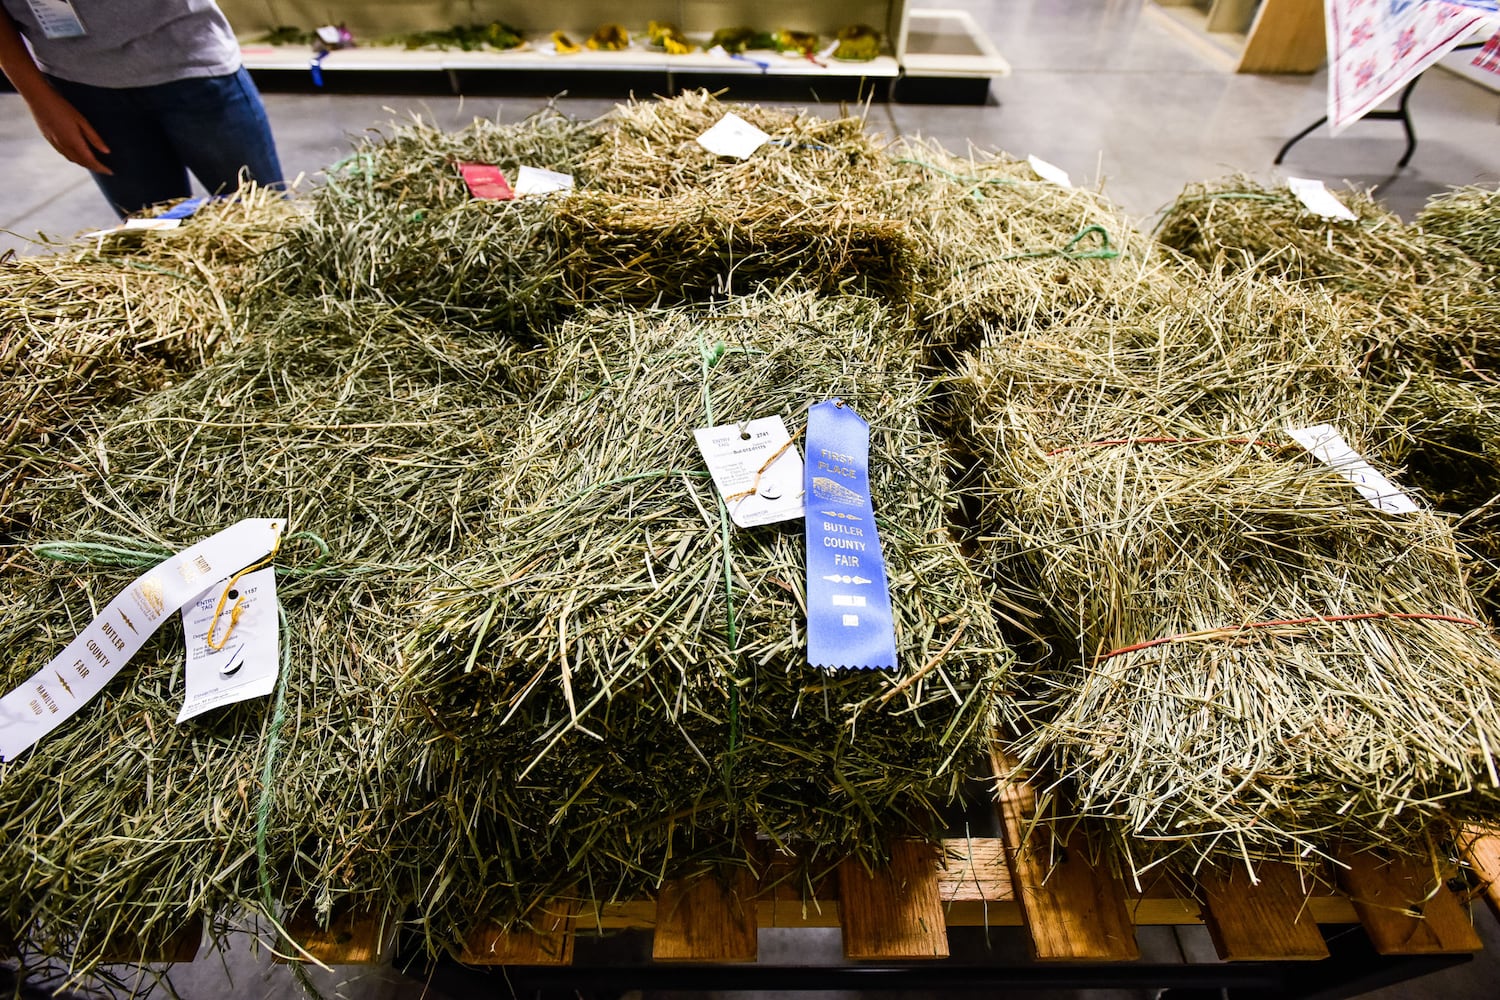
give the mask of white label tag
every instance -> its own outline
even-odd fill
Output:
[[[546,194],[570,190],[574,187],[574,179],[572,175],[526,166],[520,166],[513,190],[517,197]]]
[[[327,45],[338,45],[341,40],[341,33],[338,25],[327,25],[315,29],[315,33],[318,38]]]
[[[779,415],[736,424],[695,430],[694,436],[734,523],[741,527],[750,527],[803,517],[803,461]]]
[[[83,37],[87,33],[70,0],[27,0],[28,5],[46,39],[62,39]]]
[[[1035,173],[1042,179],[1065,188],[1072,188],[1073,186],[1069,175],[1065,170],[1034,155],[1028,155],[1027,161]]]
[[[703,147],[716,155],[747,159],[772,137],[733,113],[726,113],[722,119],[696,140]]]
[[[211,587],[180,611],[186,640],[185,702],[176,720],[179,724],[214,708],[272,694],[277,678],[279,662],[279,622],[273,565],[243,575],[226,595],[223,581]],[[209,630],[213,628],[215,643],[222,643],[217,650],[209,644]],[[214,618],[221,597],[226,601],[216,624]],[[236,621],[231,619],[231,608],[242,608]]]
[[[1329,191],[1321,180],[1293,177],[1287,177],[1287,183],[1289,188],[1307,210],[1325,218],[1347,221],[1357,221],[1357,216],[1353,213]]]
[[[273,519],[246,519],[192,546],[141,575],[103,610],[64,650],[18,688],[0,698],[0,760],[11,761],[63,723],[103,689],[169,616],[204,591],[204,587],[227,579],[238,570],[272,553],[283,522]]]
[[[1389,513],[1401,514],[1417,512],[1420,508],[1409,496],[1375,469],[1346,443],[1339,432],[1329,424],[1299,429],[1288,429],[1287,434],[1317,458],[1344,476],[1376,509]]]

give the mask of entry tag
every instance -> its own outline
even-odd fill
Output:
[[[273,519],[246,519],[192,546],[146,572],[112,600],[92,622],[50,662],[18,688],[0,698],[0,760],[11,761],[67,720],[103,689],[171,615],[215,583],[221,583],[241,568],[273,553],[283,522]]]
[[[695,140],[704,148],[716,155],[747,159],[772,138],[768,134],[733,113],[726,113],[724,117]]]
[[[811,407],[807,428],[805,485],[807,560],[808,664],[828,668],[895,668],[896,662],[893,616],[879,538],[875,526],[868,473],[869,425],[842,401],[829,401]]]
[[[1028,155],[1027,161],[1035,173],[1042,179],[1062,187],[1071,189],[1073,185],[1069,175],[1065,170],[1034,155]]]
[[[84,37],[87,33],[70,0],[27,0],[28,5],[46,39],[62,39]]]
[[[1287,434],[1315,457],[1341,474],[1353,484],[1358,492],[1378,510],[1389,513],[1402,514],[1417,512],[1420,508],[1406,493],[1376,470],[1360,455],[1351,448],[1333,426],[1325,424],[1301,429],[1288,429]]]
[[[695,430],[694,435],[732,520],[740,527],[750,527],[803,517],[803,462],[787,431],[783,420],[779,415],[736,424]]]
[[[480,163],[462,162],[457,166],[473,198],[488,200],[511,200],[514,196],[512,189],[498,167]]]
[[[1308,211],[1325,218],[1344,221],[1357,221],[1357,216],[1346,207],[1336,196],[1329,192],[1321,180],[1293,177],[1287,177],[1287,183],[1289,188],[1299,201]]]
[[[519,169],[514,191],[517,197],[546,194],[570,190],[574,187],[574,179],[572,175],[522,165]]]
[[[223,581],[207,589],[181,611],[186,642],[185,699],[177,720],[179,724],[215,708],[272,694],[276,683],[279,664],[279,619],[273,565],[243,575],[226,595]],[[237,606],[242,610],[230,629],[230,608]],[[224,609],[215,623],[215,614],[222,596],[225,600]]]

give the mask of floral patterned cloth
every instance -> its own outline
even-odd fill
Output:
[[[1328,117],[1335,135],[1373,109],[1485,23],[1500,21],[1500,0],[1326,0],[1326,14],[1329,61]]]

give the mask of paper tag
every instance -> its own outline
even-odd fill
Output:
[[[574,179],[572,175],[528,166],[520,166],[514,192],[517,197],[540,195],[570,190],[574,187]]]
[[[803,463],[780,415],[752,420],[745,423],[695,430],[694,435],[733,522],[740,527],[750,527],[798,518],[803,515]]]
[[[83,37],[87,33],[70,0],[27,0],[28,5],[46,39],[62,39]]]
[[[136,218],[126,220],[120,228],[126,230],[167,230],[179,227],[182,222],[182,217],[159,216],[151,218]]]
[[[695,140],[704,148],[716,155],[747,159],[757,150],[770,140],[771,136],[732,113],[726,113],[722,119]]]
[[[497,166],[467,162],[460,162],[458,166],[461,174],[473,198],[488,200],[511,200],[514,196],[510,185]]]
[[[18,688],[0,698],[0,760],[11,761],[51,732],[95,697],[141,648],[168,617],[211,586],[272,552],[283,522],[271,519],[246,519],[202,541],[146,571],[114,599],[64,650]]]
[[[340,44],[342,40],[342,34],[338,25],[326,25],[315,29],[315,33],[318,38],[326,44],[331,46]]]
[[[273,565],[243,575],[226,594],[222,580],[206,590],[181,610],[186,645],[185,688],[184,704],[176,720],[179,724],[214,708],[271,694],[275,687],[279,664],[279,621]],[[209,643],[209,628],[214,628],[214,640],[223,644],[216,650]],[[226,601],[216,624],[213,618],[221,597]],[[230,629],[231,611],[236,605],[242,610]]]
[[[833,401],[818,404],[810,409],[807,430],[808,457],[805,470],[808,661],[811,666],[863,669],[896,667],[893,616],[880,541],[875,526],[868,473],[869,427],[849,406]]]
[[[1321,180],[1292,177],[1287,177],[1287,183],[1289,188],[1307,210],[1325,218],[1347,221],[1357,221],[1357,216],[1353,213],[1329,191]]]
[[[1403,514],[1417,512],[1421,508],[1397,486],[1376,470],[1346,443],[1339,432],[1332,425],[1324,424],[1300,429],[1288,429],[1287,434],[1317,458],[1344,476],[1376,509],[1389,513]]]
[[[1027,161],[1035,173],[1042,179],[1065,188],[1072,188],[1073,186],[1069,175],[1065,170],[1034,155],[1028,155]]]

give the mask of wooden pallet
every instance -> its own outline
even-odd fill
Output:
[[[1147,925],[1205,925],[1219,957],[1227,961],[1318,961],[1329,954],[1318,924],[1360,924],[1379,955],[1455,955],[1482,948],[1466,908],[1435,865],[1362,853],[1341,856],[1337,888],[1304,882],[1291,866],[1262,864],[1253,883],[1245,869],[1203,873],[1192,892],[1164,883],[1135,890],[1091,859],[1081,843],[1066,840],[1058,851],[1031,786],[1015,777],[1014,762],[996,757],[996,773],[1010,775],[996,803],[1003,838],[951,838],[934,845],[909,841],[893,844],[891,866],[872,872],[849,860],[807,900],[786,873],[789,861],[770,861],[757,876],[744,867],[713,877],[666,882],[655,898],[600,904],[566,900],[543,907],[530,932],[480,926],[469,937],[461,961],[474,965],[563,966],[571,964],[578,930],[652,930],[654,959],[659,962],[743,963],[756,961],[758,928],[840,927],[846,956],[851,961],[912,962],[948,956],[947,928],[1024,926],[1036,959],[1047,962],[1131,962],[1139,957],[1134,928]],[[391,923],[376,912],[340,913],[326,930],[297,914],[286,926],[307,954],[329,965],[384,962],[391,943]],[[1461,841],[1471,865],[1480,874],[1484,897],[1500,912],[1500,835],[1471,828]],[[192,957],[202,933],[196,925],[130,958],[181,962]]]

